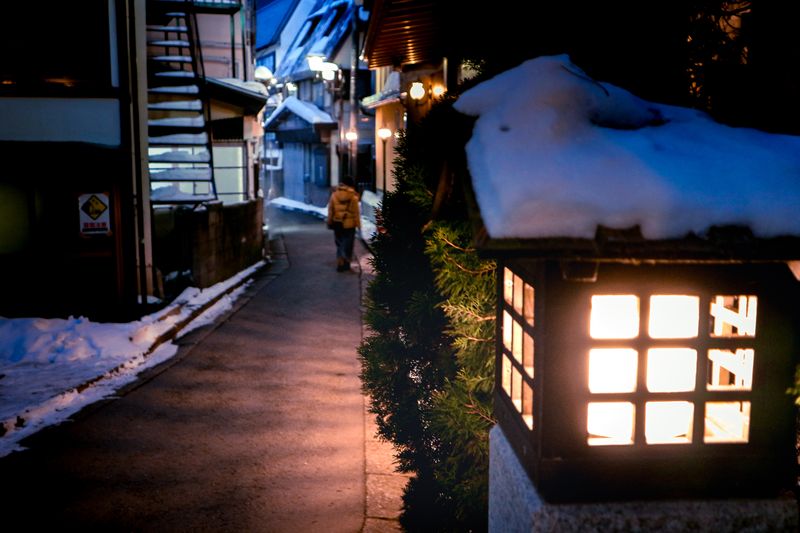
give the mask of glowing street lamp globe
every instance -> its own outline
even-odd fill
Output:
[[[309,54],[305,57],[307,62],[310,70],[315,71],[322,71],[322,65],[325,61],[326,57],[320,54]]]
[[[416,100],[420,100],[424,97],[426,92],[423,83],[416,81],[418,82],[413,82],[409,90],[409,94],[412,99]]]
[[[388,128],[385,127],[378,129],[377,133],[380,139],[385,141],[393,135],[392,131]]]

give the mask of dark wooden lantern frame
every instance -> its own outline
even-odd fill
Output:
[[[800,342],[797,329],[800,323],[798,282],[784,262],[753,263],[725,261],[643,260],[568,261],[549,258],[499,258],[495,416],[537,489],[546,500],[555,502],[669,498],[768,497],[790,489],[797,483],[793,401],[785,391],[791,385]],[[683,393],[655,393],[646,391],[644,353],[649,347],[674,346],[676,340],[650,339],[646,333],[648,296],[655,294],[687,294],[699,297],[701,314],[698,338],[688,340],[697,351],[697,376],[695,390]],[[641,302],[640,335],[634,339],[610,342],[590,338],[588,325],[592,294],[636,294]],[[636,393],[591,394],[587,386],[589,348],[606,346],[636,348],[639,358]],[[736,295],[749,294],[758,296],[757,331],[755,338],[712,338],[702,316],[714,295]],[[644,436],[644,402],[669,399],[694,402],[693,438],[690,444],[646,444]],[[635,406],[634,444],[590,447],[587,442],[587,405],[590,400],[633,402]],[[755,352],[752,391],[706,390],[706,349],[754,348]],[[704,405],[705,401],[751,401],[749,438],[747,443],[704,443]],[[504,352],[533,391],[533,426],[531,430],[502,387],[502,360]],[[511,314],[534,339],[533,379],[503,345],[503,312]],[[506,267],[535,289],[533,326],[504,301],[503,274]]]

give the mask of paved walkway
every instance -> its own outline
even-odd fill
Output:
[[[374,439],[374,428],[361,393],[356,349],[361,337],[360,296],[368,272],[336,273],[332,237],[321,221],[299,214],[277,214],[273,223],[281,227],[274,267],[256,280],[233,312],[222,322],[187,335],[177,356],[123,393],[120,398],[87,409],[72,422],[43,432],[24,443],[32,449],[0,460],[0,478],[10,495],[3,498],[6,518],[28,530],[37,528],[142,531],[367,532],[396,531],[404,476],[393,473],[390,447]]]

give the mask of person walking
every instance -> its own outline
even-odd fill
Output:
[[[351,176],[346,176],[341,179],[340,183],[331,195],[328,204],[327,224],[329,228],[333,229],[336,247],[337,271],[341,272],[350,270],[350,263],[352,258],[355,235],[355,229],[360,227],[360,218],[359,197],[354,187],[354,181]]]

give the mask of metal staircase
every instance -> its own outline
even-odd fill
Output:
[[[197,29],[195,4],[189,0],[147,0],[148,24],[148,126],[149,148],[148,153],[151,188],[151,200],[154,205],[199,204],[217,199],[211,144],[210,106],[205,88],[205,76]]]

